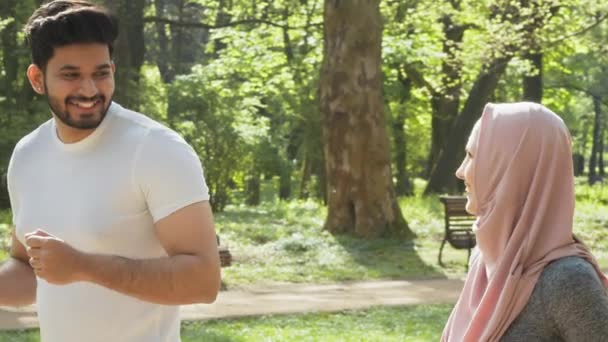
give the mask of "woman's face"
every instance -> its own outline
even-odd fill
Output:
[[[465,190],[467,194],[467,198],[466,211],[473,215],[476,215],[478,206],[477,199],[475,195],[474,181],[475,177],[475,158],[478,135],[478,125],[476,125],[472,132],[466,147],[465,149],[466,155],[462,163],[456,172],[456,177],[463,180],[465,184]]]

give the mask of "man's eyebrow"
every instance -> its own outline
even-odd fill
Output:
[[[62,66],[60,69],[62,71],[76,71],[80,70],[80,68],[76,66],[67,64],[67,65]],[[100,70],[112,68],[110,67],[112,66],[108,63],[103,63],[105,64],[101,64],[96,67],[96,70]]]

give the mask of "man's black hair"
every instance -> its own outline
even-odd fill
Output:
[[[118,23],[116,18],[105,8],[83,1],[59,1],[55,0],[43,5],[35,11],[29,19],[24,29],[31,51],[32,62],[45,71],[48,61],[54,56],[54,49],[72,44],[87,43],[99,43],[107,45],[111,57],[113,53],[113,46],[118,34]]]

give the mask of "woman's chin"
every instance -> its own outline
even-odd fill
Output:
[[[475,204],[471,201],[470,197],[467,196],[468,198],[467,202],[465,206],[465,209],[469,214],[477,216],[477,209]]]

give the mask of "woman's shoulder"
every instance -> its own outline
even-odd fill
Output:
[[[560,288],[566,287],[570,284],[580,286],[582,282],[597,282],[598,285],[602,285],[594,268],[586,259],[576,256],[568,256],[556,260],[548,264],[543,271],[538,281],[545,286]]]
[[[605,324],[608,319],[608,298],[606,290],[595,269],[588,261],[579,257],[564,257],[551,263],[546,266],[539,280],[542,307],[559,336],[568,341],[604,341],[608,333],[608,325]]]
[[[539,279],[537,284],[541,289],[544,304],[551,309],[558,309],[561,307],[576,307],[575,303],[594,302],[600,296],[605,296],[606,291],[595,269],[588,261],[583,258],[574,256],[569,256],[558,259],[548,264],[543,271]]]

